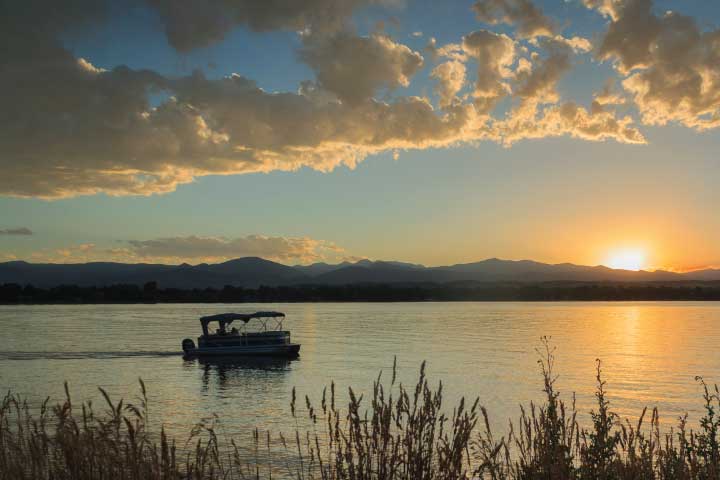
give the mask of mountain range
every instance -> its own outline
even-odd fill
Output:
[[[100,286],[115,284],[143,284],[154,280],[163,288],[221,288],[226,285],[249,287],[310,284],[333,285],[372,283],[395,284],[469,282],[526,282],[531,283],[557,281],[591,282],[720,281],[720,269],[708,269],[682,273],[663,271],[636,271],[613,269],[603,266],[584,266],[567,263],[549,264],[527,260],[513,261],[494,258],[472,263],[433,267],[401,262],[361,260],[355,263],[345,262],[337,264],[320,263],[290,266],[256,257],[245,257],[216,264],[180,265],[148,264],[130,264],[106,262],[96,262],[80,264],[36,264],[20,261],[0,263],[0,283],[14,283],[46,288],[61,285]]]

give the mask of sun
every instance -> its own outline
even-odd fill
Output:
[[[643,269],[645,265],[646,256],[644,250],[620,250],[612,252],[608,257],[605,265],[611,268],[636,271]]]

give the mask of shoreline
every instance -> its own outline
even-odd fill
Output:
[[[301,285],[248,287],[227,285],[223,287],[183,288],[161,287],[155,282],[148,282],[143,285],[131,284],[116,284],[101,286],[62,285],[42,288],[14,283],[0,284],[0,305],[112,304],[259,303],[331,303],[452,302],[525,302],[532,303],[565,301],[570,302],[647,301],[720,301],[720,281],[702,282],[695,281],[671,282],[557,282],[530,283],[513,282],[497,283],[468,282],[444,284],[406,284],[386,283],[335,285]]]

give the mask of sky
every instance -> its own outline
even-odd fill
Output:
[[[466,263],[492,257],[681,271],[720,265],[720,38],[720,2],[699,0],[488,0],[443,2],[419,0],[234,0],[222,1],[120,0],[111,2],[31,0],[7,4],[0,23],[0,87],[4,96],[0,128],[0,259],[66,263],[92,261],[200,263],[254,255],[290,264],[370,258],[436,265]]]

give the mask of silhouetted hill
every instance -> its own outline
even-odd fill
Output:
[[[165,288],[221,288],[226,285],[248,287],[310,284],[314,285],[389,284],[415,284],[462,282],[523,282],[528,283],[561,281],[584,282],[646,282],[669,281],[720,281],[720,270],[707,269],[682,274],[664,271],[633,271],[612,269],[602,266],[586,266],[570,264],[547,264],[528,260],[510,261],[495,258],[472,263],[435,267],[399,262],[361,260],[355,263],[344,262],[336,265],[321,263],[305,266],[289,266],[256,257],[247,257],[216,264],[204,264],[195,265],[129,264],[106,262],[97,262],[82,264],[33,264],[21,261],[0,263],[0,283],[14,283],[45,288],[61,285],[96,286],[124,284],[140,285],[153,280]]]
[[[496,281],[522,281],[533,282],[556,281],[659,281],[682,280],[682,276],[673,272],[659,271],[650,272],[613,269],[603,266],[585,266],[568,263],[556,264],[548,264],[527,260],[513,261],[494,258],[478,262],[465,264],[459,264],[447,267],[438,267],[437,270],[454,273],[459,280]]]
[[[49,287],[60,285],[98,286],[116,284],[129,284],[140,285],[153,280],[164,287],[173,288],[191,288],[222,287],[226,285],[255,287],[261,285],[276,285],[307,280],[307,276],[288,266],[255,257],[248,257],[213,265],[203,264],[192,266],[187,264],[177,265],[105,263],[69,264],[32,264],[25,262],[14,262],[0,263],[0,283],[31,284],[38,287]]]
[[[295,265],[293,268],[312,277],[316,277],[348,267],[357,267],[374,268],[386,266],[387,267],[408,268],[416,270],[422,270],[428,268],[423,265],[393,261],[371,261],[367,259],[363,259],[353,263],[345,261],[338,264],[329,264],[324,262],[320,262],[309,265]],[[367,272],[363,272],[358,270],[352,270],[357,272],[362,276],[368,276]]]
[[[0,283],[8,283],[31,284],[38,286],[52,286],[64,284],[73,284],[87,286],[117,283],[133,283],[132,279],[148,278],[158,276],[165,272],[177,270],[178,266],[151,264],[129,264],[106,262],[96,262],[81,264],[33,264],[21,261],[0,263]]]
[[[713,281],[720,280],[720,269],[706,269],[689,272],[683,275],[694,280],[703,281]]]
[[[359,283],[422,283],[435,281],[433,273],[430,269],[420,269],[394,265],[384,262],[376,262],[368,266],[356,265],[347,266],[315,277],[310,281],[315,284],[322,284],[335,285]]]
[[[264,283],[275,284],[286,282],[291,283],[304,280],[308,278],[305,274],[289,266],[267,260],[257,257],[246,257],[228,261],[223,263],[212,265],[208,265],[202,270],[220,275],[230,280],[229,284],[260,284]]]
[[[320,262],[309,265],[297,265],[293,266],[294,269],[309,276],[315,276],[323,274],[340,269],[341,268],[352,265],[352,263],[348,262],[344,262],[337,264],[330,264],[323,262]]]
[[[616,270],[601,266],[583,266],[566,263],[553,265],[527,260],[511,261],[494,258],[478,262],[430,268],[409,264],[402,264],[394,262],[374,262],[358,263],[330,270],[313,278],[313,283],[324,284],[382,283],[441,283],[471,281],[482,282],[514,282],[581,281],[678,281],[686,279],[682,275],[670,272],[660,271],[655,272]],[[712,275],[708,275],[702,280],[713,280]],[[719,275],[714,279],[720,279]]]

